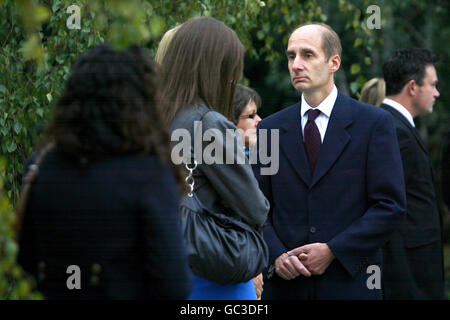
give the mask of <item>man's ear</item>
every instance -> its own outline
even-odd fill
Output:
[[[330,71],[333,73],[337,72],[340,66],[341,60],[339,56],[340,55],[335,55],[331,57],[330,58],[330,63],[331,63],[330,67]]]
[[[416,82],[414,81],[416,80],[411,80],[407,82],[405,86],[405,89],[409,97],[410,96],[416,96],[417,92],[417,87],[418,87]]]

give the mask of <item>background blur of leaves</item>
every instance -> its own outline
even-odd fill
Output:
[[[236,31],[246,49],[246,58],[243,82],[255,88],[262,95],[263,105],[261,116],[266,116],[298,101],[299,95],[291,86],[284,52],[290,32],[301,23],[308,21],[320,21],[331,25],[341,37],[343,52],[341,69],[336,76],[337,86],[346,94],[358,98],[361,86],[372,77],[381,76],[382,63],[399,47],[427,47],[440,54],[443,60],[437,67],[441,97],[436,104],[434,114],[418,119],[418,125],[429,147],[432,161],[439,179],[440,175],[440,156],[442,140],[448,127],[450,116],[447,105],[449,94],[445,89],[449,83],[450,65],[448,61],[450,48],[447,44],[450,31],[448,20],[448,0],[430,0],[425,3],[418,0],[393,1],[343,0],[300,0],[196,0],[186,1],[152,0],[106,1],[66,0],[45,1],[29,0],[0,0],[0,156],[6,160],[0,170],[0,179],[4,185],[0,192],[0,298],[30,298],[32,294],[31,283],[24,280],[29,291],[22,289],[22,295],[11,293],[20,286],[21,272],[14,269],[12,278],[3,276],[2,263],[6,257],[15,257],[16,250],[10,239],[8,228],[12,215],[11,204],[17,203],[24,163],[31,152],[37,136],[50,116],[53,105],[62,91],[72,63],[81,53],[100,43],[109,42],[118,48],[124,48],[135,42],[147,48],[152,55],[156,52],[157,45],[164,32],[194,16],[211,16],[223,21]],[[368,30],[366,7],[376,4],[381,7],[382,29]],[[70,5],[77,5],[81,10],[80,29],[70,30],[65,24],[72,13],[65,12]],[[443,207],[446,225],[449,219],[448,209]]]

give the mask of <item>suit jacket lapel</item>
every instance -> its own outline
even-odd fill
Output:
[[[416,139],[419,143],[419,144],[425,153],[428,155],[428,151],[420,135],[420,134],[417,129],[411,126],[411,130],[412,130]]]
[[[340,92],[339,92],[330,117],[324,139],[322,144],[310,187],[311,188],[322,178],[335,162],[351,139],[346,129],[353,121],[350,111],[347,105],[347,98]]]
[[[428,154],[428,151],[419,133],[416,128],[414,128],[408,120],[399,112],[397,110],[386,104],[381,104],[381,106],[380,107],[390,112],[393,116],[404,124],[414,135],[419,144],[425,153]]]
[[[292,109],[292,112],[288,116],[285,122],[282,124],[280,132],[280,142],[281,148],[298,175],[305,183],[306,185],[310,185],[311,178],[308,161],[306,155],[304,147],[301,126],[301,101]]]

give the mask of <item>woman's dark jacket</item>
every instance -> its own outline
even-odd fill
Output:
[[[161,165],[155,156],[135,155],[115,157],[94,161],[83,168],[64,159],[57,151],[51,151],[41,164],[38,176],[33,187],[24,216],[19,244],[19,264],[37,277],[39,290],[49,299],[185,299],[191,290],[191,278],[184,246],[177,219],[179,202],[172,170],[167,166]],[[80,281],[80,289],[72,288],[77,285],[77,276]],[[79,273],[69,266],[79,267]]]

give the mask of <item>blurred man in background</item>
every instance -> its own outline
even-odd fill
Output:
[[[414,123],[414,118],[432,113],[435,100],[440,96],[436,86],[438,79],[434,65],[439,59],[428,50],[424,49],[403,49],[398,51],[383,67],[384,78],[386,82],[386,97],[380,107],[391,113],[395,121],[399,145],[402,158],[407,200],[407,215],[400,228],[392,237],[384,249],[383,287],[384,299],[444,299],[444,280],[441,225],[441,220],[434,185],[433,172],[430,164],[428,151]]]

